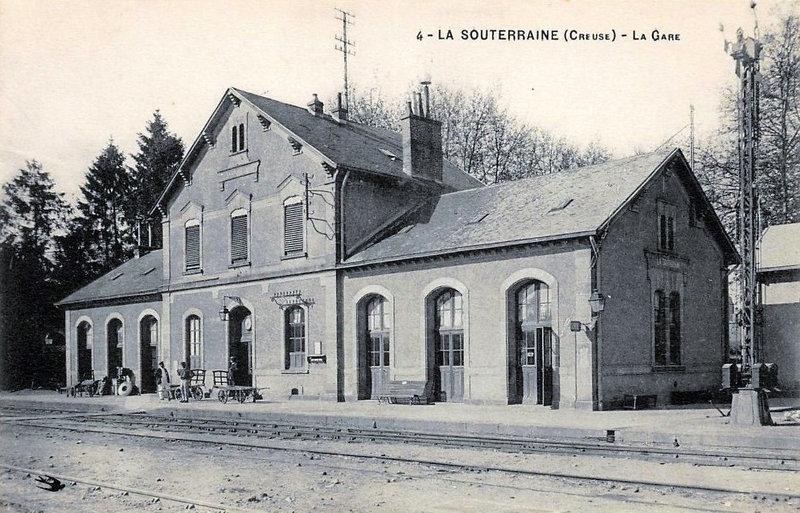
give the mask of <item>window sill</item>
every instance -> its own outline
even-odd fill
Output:
[[[232,263],[227,267],[230,269],[244,267],[248,267],[251,265],[250,261],[247,261],[243,262]]]
[[[309,374],[309,370],[306,368],[302,368],[300,369],[285,369],[281,371],[281,374]]]
[[[247,154],[247,148],[246,148],[242,150],[232,151],[230,152],[230,156],[233,156],[241,154]]]
[[[201,268],[197,269],[187,269],[184,271],[184,275],[194,275],[203,274],[203,270],[204,269]]]
[[[287,254],[285,254],[281,258],[281,260],[288,260],[300,258],[304,258],[308,256],[306,252],[302,251],[303,252],[295,252]]]
[[[685,366],[681,365],[668,365],[666,366],[652,366],[652,372],[662,373],[675,372],[685,372]]]

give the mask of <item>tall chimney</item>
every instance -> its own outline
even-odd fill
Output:
[[[408,113],[401,119],[402,131],[403,155],[403,171],[409,176],[438,182],[442,181],[443,154],[442,147],[441,122],[431,119],[429,109],[430,101],[429,96],[428,83],[423,83],[422,93],[414,92],[412,101],[408,103]]]
[[[342,93],[338,93],[337,98],[337,106],[332,113],[333,117],[338,123],[343,124],[348,120],[348,112],[347,108],[343,104],[342,97]]]
[[[311,113],[316,117],[321,117],[323,114],[323,103],[318,99],[318,95],[314,92],[312,101],[307,104],[308,109],[310,113]]]

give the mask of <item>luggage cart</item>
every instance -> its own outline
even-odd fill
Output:
[[[259,388],[250,386],[236,385],[233,384],[228,371],[224,370],[213,370],[213,376],[214,384],[212,388],[212,396],[214,390],[217,389],[217,398],[221,403],[226,403],[230,400],[234,400],[242,404],[249,399],[253,402],[263,398],[260,391],[266,387]]]
[[[193,374],[190,383],[190,393],[191,397],[198,401],[202,400],[205,395],[205,381],[206,369],[190,369]],[[178,400],[182,400],[182,393],[179,385],[170,385],[168,392],[170,396]]]

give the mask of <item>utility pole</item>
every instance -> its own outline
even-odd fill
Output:
[[[347,36],[347,26],[353,24],[349,18],[354,18],[354,15],[339,8],[334,8],[337,12],[336,19],[342,22],[342,35],[337,34],[335,38],[340,44],[335,44],[335,49],[343,53],[344,75],[344,90],[345,108],[349,110],[349,95],[348,72],[348,55],[355,55],[355,52],[351,51],[350,46],[354,47],[355,43],[349,40]]]
[[[724,385],[734,390],[731,415],[734,424],[770,425],[771,421],[765,388],[773,386],[777,380],[777,367],[773,364],[762,364],[757,324],[758,294],[756,276],[756,241],[760,234],[758,223],[758,213],[759,205],[756,186],[759,128],[759,63],[762,46],[758,39],[758,30],[756,24],[755,37],[744,37],[741,27],[737,32],[737,40],[733,43],[726,42],[726,49],[736,62],[736,73],[740,81],[738,100],[739,205],[738,210],[738,239],[741,261],[739,291],[739,322],[741,350],[741,363],[731,371],[731,364],[722,367]],[[751,8],[755,9],[755,3],[751,3]]]

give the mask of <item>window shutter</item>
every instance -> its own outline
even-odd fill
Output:
[[[185,227],[185,241],[186,245],[185,250],[185,262],[186,270],[189,271],[198,270],[200,267],[200,226],[197,225]]]
[[[247,262],[248,252],[247,215],[242,215],[231,218],[231,263]]]
[[[284,253],[287,255],[304,251],[304,240],[303,207],[301,202],[284,206]]]

